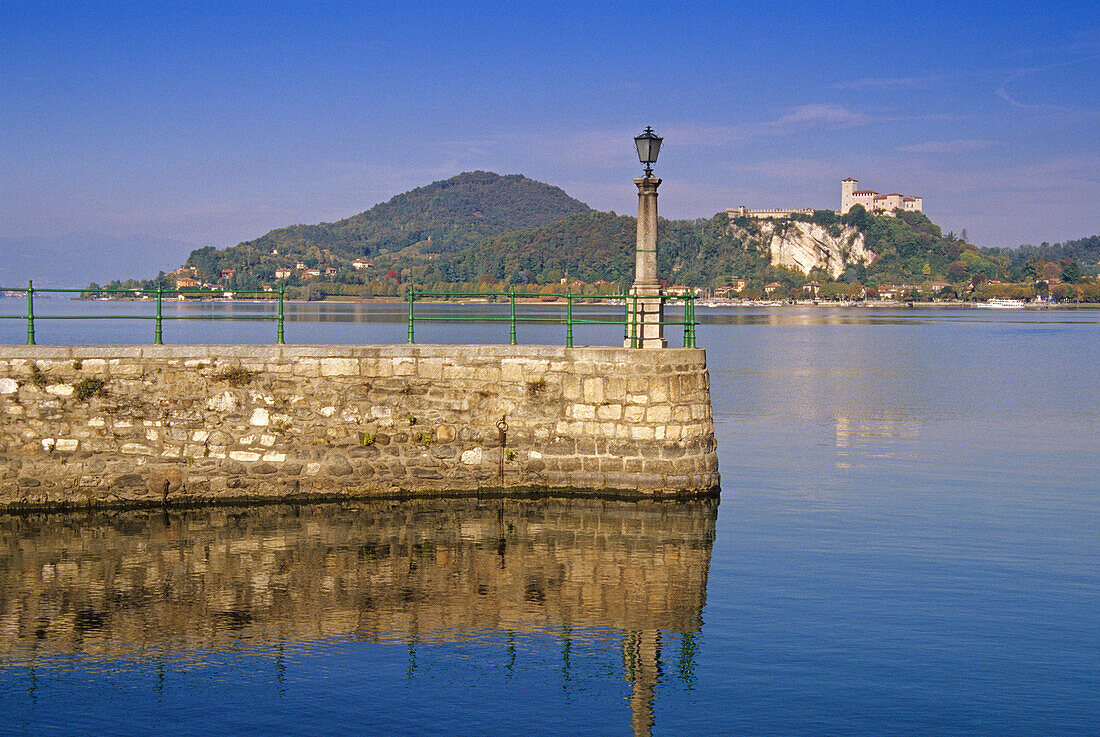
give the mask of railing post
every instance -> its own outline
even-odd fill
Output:
[[[638,297],[636,291],[632,296],[632,300],[633,304],[631,318],[631,348],[639,348],[638,339]]]
[[[26,345],[35,345],[34,319],[33,310],[33,281],[29,280],[27,292],[27,318],[28,322],[27,329],[27,336]]]
[[[624,303],[624,318],[623,322],[624,328],[624,347],[630,338],[630,302],[624,294],[623,305]]]
[[[687,305],[691,304],[691,297],[684,295],[684,348],[691,348],[691,328],[687,327],[687,322],[691,317],[691,312]]]
[[[277,332],[277,344],[281,345],[285,343],[284,334],[284,299],[285,285],[280,284],[278,303]]]
[[[566,336],[566,347],[573,348],[573,329],[572,306],[572,300],[571,287],[567,291],[567,308],[566,325],[567,329]]]
[[[415,291],[414,287],[410,285],[407,292],[408,304],[408,317],[407,340],[407,344],[414,344],[414,301]]]
[[[516,323],[515,298],[514,285],[510,287],[510,345],[517,345]]]
[[[163,344],[162,337],[162,302],[163,284],[158,281],[157,290],[157,300],[155,326],[154,344],[159,345]]]
[[[687,347],[696,348],[696,329],[695,306],[695,298],[692,294],[689,302],[690,310],[690,321],[689,325],[690,331],[690,345]]]

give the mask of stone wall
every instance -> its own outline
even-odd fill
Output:
[[[714,493],[719,481],[704,350],[696,349],[642,350],[532,346],[128,346],[0,347],[0,508],[33,505],[174,502],[237,499],[469,492],[485,489],[628,491],[649,495]],[[502,418],[508,426],[503,449],[497,427]]]

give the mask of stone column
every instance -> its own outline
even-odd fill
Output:
[[[662,180],[655,177],[647,177],[634,180],[638,188],[638,207],[636,249],[636,265],[635,282],[629,293],[627,334],[624,343],[624,347],[664,348],[667,344],[663,337],[663,304],[660,298],[660,285],[657,275],[657,189]]]

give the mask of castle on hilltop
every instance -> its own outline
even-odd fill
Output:
[[[923,199],[919,197],[902,195],[898,193],[882,194],[871,190],[856,191],[858,180],[848,177],[841,181],[841,208],[836,212],[842,215],[847,213],[854,205],[859,204],[869,212],[893,217],[895,210],[922,212]],[[731,220],[737,218],[764,219],[786,219],[796,215],[814,215],[814,208],[792,209],[750,209],[742,205],[736,208],[730,208],[725,211]]]
[[[856,191],[857,179],[849,177],[841,181],[841,205],[840,214],[846,214],[856,204],[862,205],[866,211],[891,215],[896,210],[921,212],[923,204],[922,197],[904,196],[898,193],[882,194],[871,190],[861,191]]]

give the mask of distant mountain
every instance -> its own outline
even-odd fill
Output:
[[[452,252],[506,232],[548,224],[571,214],[589,211],[587,205],[569,196],[559,188],[517,175],[499,175],[491,172],[475,171],[460,174],[399,195],[364,212],[336,222],[313,225],[297,225],[275,230],[239,246],[251,246],[266,252],[276,249],[281,253],[306,253],[312,246],[351,256],[371,256],[383,249],[393,252],[430,240],[424,251],[440,253]]]
[[[39,287],[74,287],[118,278],[122,276],[141,277],[174,268],[195,248],[195,244],[149,236],[112,237],[99,234],[76,233],[61,236],[41,237],[14,237],[0,238],[0,286],[25,286],[30,279]]]

